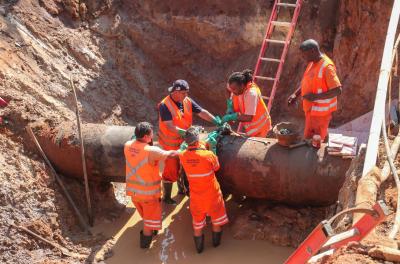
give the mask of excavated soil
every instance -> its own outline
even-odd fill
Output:
[[[108,234],[98,234],[93,237],[83,234],[71,209],[25,131],[25,126],[36,121],[45,121],[52,125],[68,120],[74,120],[74,103],[69,81],[71,75],[77,88],[83,122],[123,125],[145,120],[155,123],[158,118],[154,107],[166,93],[166,89],[174,79],[183,78],[189,81],[192,95],[201,105],[219,114],[224,112],[224,90],[226,78],[231,72],[254,67],[273,1],[246,0],[200,1],[188,1],[68,0],[2,0],[0,4],[0,96],[10,102],[7,108],[0,109],[0,114],[6,120],[0,126],[0,263],[65,263],[100,262],[112,254],[113,241]],[[323,50],[334,59],[344,87],[339,109],[333,120],[333,125],[339,125],[372,109],[381,55],[392,1],[354,0],[334,1],[307,0],[304,4],[288,55],[272,112],[274,123],[284,119],[302,124],[302,114],[299,107],[288,107],[284,100],[297,86],[305,66],[296,47],[305,39],[311,37],[320,41]],[[315,224],[333,213],[336,208],[296,208],[250,201],[240,201],[231,216],[231,230],[234,238],[268,240],[278,245],[295,246],[305,237]],[[92,184],[91,190],[97,223],[111,222],[123,215],[125,203],[116,201],[113,195],[124,187]],[[368,255],[364,245],[358,246],[352,245],[339,251],[324,263],[376,263]],[[12,227],[12,223],[24,226],[50,240],[85,257],[79,259],[62,256],[60,251]],[[82,212],[86,211],[82,182],[61,176]],[[392,209],[395,205],[393,182],[382,194]],[[387,234],[393,215],[378,230],[381,235]],[[283,21],[289,17],[288,10],[281,13]],[[272,52],[277,56],[279,49]]]

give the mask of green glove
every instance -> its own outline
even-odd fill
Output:
[[[215,116],[214,121],[213,119],[213,123],[217,126],[221,126],[222,125],[222,121],[220,117],[219,116]]]
[[[216,131],[213,132],[209,134],[208,134],[206,142],[210,145],[210,149],[215,155],[216,153],[217,138],[219,134],[217,131]]]
[[[237,121],[238,115],[237,113],[232,113],[234,114],[228,114],[223,117],[222,120],[223,123],[231,121]]]
[[[176,127],[177,130],[179,135],[183,137],[185,136],[186,132],[187,131],[178,127]]]
[[[234,113],[233,108],[233,103],[232,99],[227,99],[226,103],[227,107],[226,114],[230,114]]]
[[[188,146],[186,142],[183,142],[180,146],[179,152],[180,151],[181,152],[187,149]]]
[[[136,136],[134,134],[131,138],[131,140],[136,140]]]

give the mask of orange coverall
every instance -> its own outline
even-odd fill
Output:
[[[321,87],[327,91],[341,86],[341,84],[336,72],[336,68],[327,56],[323,54],[323,58],[319,62],[315,63],[312,62],[308,65],[303,77],[301,85],[301,92],[302,96],[309,93],[316,93],[316,90]],[[328,133],[328,128],[332,115],[331,116],[332,110],[321,112],[317,115],[314,114],[312,110],[316,103],[303,99],[303,109],[305,113],[305,122],[304,137],[307,139],[312,138],[314,134],[320,135],[322,141],[325,139]],[[334,108],[336,111],[336,104]],[[326,101],[325,99],[320,101]]]
[[[206,224],[206,215],[210,216],[213,225],[221,226],[228,223],[228,218],[226,213],[225,206],[219,184],[216,178],[215,173],[220,167],[217,156],[210,151],[205,149],[202,144],[198,144],[195,146],[191,146],[180,154],[180,160],[188,179],[190,191],[190,209],[193,220],[193,227],[195,230],[202,229]]]

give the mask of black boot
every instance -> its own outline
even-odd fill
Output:
[[[177,204],[176,201],[171,198],[172,187],[173,183],[165,182],[163,184],[164,191],[163,195],[163,199],[164,203],[172,205],[176,205]]]
[[[222,231],[218,232],[216,232],[212,231],[212,239],[213,245],[214,247],[218,247],[220,245],[222,236]]]
[[[202,253],[202,252],[204,248],[204,234],[200,235],[202,236],[194,236],[194,240],[196,249],[198,254]]]
[[[153,237],[158,235],[158,230],[154,230],[152,231],[153,233]]]
[[[140,233],[140,248],[145,249],[149,248],[152,240],[153,235],[147,236],[143,234],[143,229]]]

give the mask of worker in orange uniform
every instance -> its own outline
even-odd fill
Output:
[[[140,248],[149,248],[153,237],[161,227],[162,222],[161,213],[161,178],[159,168],[159,162],[166,158],[175,156],[177,160],[178,151],[165,151],[158,147],[152,146],[153,138],[153,133],[152,124],[145,122],[140,122],[135,129],[135,139],[126,142],[124,149],[126,161],[126,194],[131,197],[132,201],[143,220],[144,224],[143,230],[140,233]]]
[[[204,144],[199,141],[199,129],[192,127],[186,131],[185,137],[185,141],[188,145],[187,149],[179,154],[180,161],[184,169],[188,179],[190,191],[190,210],[193,220],[194,236],[194,240],[197,252],[200,253],[204,250],[204,235],[202,231],[206,224],[206,216],[210,216],[212,224],[212,239],[214,248],[219,246],[222,238],[222,225],[228,223],[228,219],[223,198],[219,184],[216,178],[215,173],[220,167],[217,156],[212,152],[206,149]]]
[[[260,88],[252,81],[252,70],[245,70],[242,72],[235,72],[229,77],[227,89],[231,94],[231,99],[228,99],[227,103],[228,107],[227,114],[222,118],[222,122],[236,121],[240,122],[239,127],[244,129],[245,135],[251,137],[265,137],[271,128],[271,118],[268,109],[261,96]]]
[[[324,141],[328,133],[328,128],[333,112],[337,110],[337,96],[341,94],[342,90],[341,84],[337,75],[335,66],[331,59],[326,55],[321,53],[318,42],[312,39],[304,41],[300,46],[300,49],[303,57],[308,63],[307,67],[300,86],[288,99],[289,104],[293,103],[297,97],[301,94],[303,101],[303,109],[305,113],[305,123],[304,138],[309,139],[315,135],[319,135],[321,137],[321,141]]]
[[[176,80],[171,87],[168,88],[169,94],[159,103],[159,145],[165,150],[178,150],[182,142],[186,129],[192,125],[193,113],[197,114],[199,117],[216,125],[221,125],[221,118],[213,115],[208,111],[199,106],[194,100],[188,97],[189,87],[188,83],[184,80]],[[174,159],[167,159],[165,162],[163,174],[163,185],[164,189],[163,196],[163,201],[168,204],[177,204],[171,197],[172,183],[178,181],[180,165],[178,160]]]

